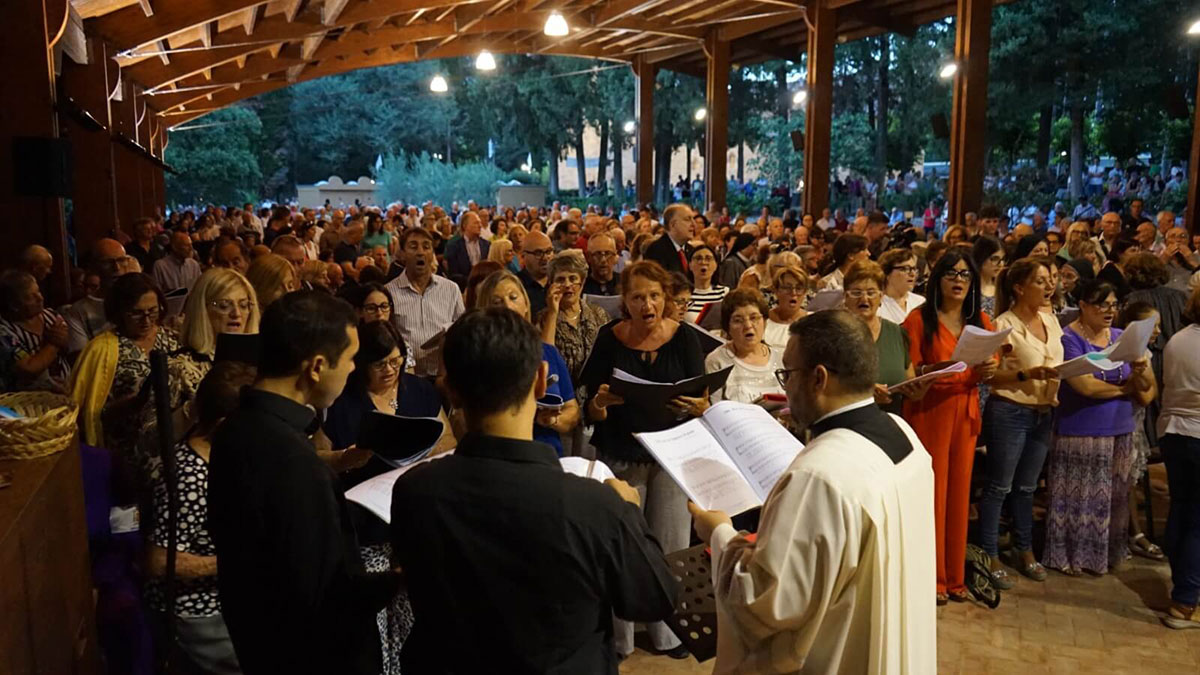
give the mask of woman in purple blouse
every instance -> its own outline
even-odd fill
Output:
[[[1144,405],[1156,397],[1155,382],[1147,357],[1098,374],[1069,378],[1060,393],[1048,478],[1050,500],[1043,564],[1074,576],[1082,570],[1102,574],[1128,557],[1127,539],[1129,470],[1133,457],[1134,402]],[[1122,331],[1111,326],[1118,307],[1114,288],[1104,281],[1090,280],[1077,289],[1081,316],[1063,331],[1064,361],[1106,348],[1118,339]]]

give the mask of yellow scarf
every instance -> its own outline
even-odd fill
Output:
[[[104,440],[101,414],[106,403],[114,380],[119,350],[118,339],[114,332],[104,332],[88,342],[78,358],[74,367],[70,384],[70,396],[79,408],[79,423],[84,443],[103,448]]]

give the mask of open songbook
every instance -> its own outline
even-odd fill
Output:
[[[398,468],[417,462],[427,457],[440,439],[444,431],[444,424],[441,419],[434,417],[408,417],[389,414],[375,409],[364,414],[357,443],[358,447],[369,450],[389,465]]]
[[[707,510],[719,510],[735,515],[763,505],[775,483],[803,448],[802,444],[764,409],[756,405],[724,401],[711,407],[700,417],[663,431],[638,433],[633,435],[671,476],[693,502]]]

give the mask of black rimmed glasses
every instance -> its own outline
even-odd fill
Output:
[[[950,269],[945,272],[942,277],[943,279],[953,281],[953,280],[970,281],[973,275],[970,270],[958,270]]]

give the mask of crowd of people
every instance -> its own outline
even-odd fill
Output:
[[[1172,213],[1144,214],[1136,201],[1124,210],[1024,224],[987,207],[943,233],[874,211],[839,219],[832,214],[696,212],[686,204],[616,210],[416,204],[339,208],[217,207],[140,220],[115,236],[84,244],[67,304],[50,309],[40,288],[54,265],[47,250],[34,246],[0,276],[0,389],[57,391],[78,404],[81,441],[112,453],[114,499],[140,508],[147,556],[144,601],[155,626],[171,610],[179,657],[205,672],[484,672],[506,662],[520,672],[611,672],[634,648],[635,622],[644,623],[655,652],[684,659],[689,651],[665,622],[674,612],[677,584],[663,557],[698,540],[711,545],[722,636],[716,671],[922,671],[936,663],[931,628],[934,605],[972,599],[965,565],[969,544],[987,553],[993,587],[1055,582],[1047,568],[1067,575],[1111,573],[1135,554],[1171,564],[1170,628],[1200,628],[1200,321],[1200,232],[1189,232]],[[700,510],[633,434],[667,429],[725,400],[754,405],[783,399],[791,408],[778,421],[811,444],[780,481],[761,514],[758,542],[738,534],[723,514]],[[395,484],[390,524],[345,498],[346,491],[394,468],[359,443],[366,418],[374,411],[442,422],[431,460],[404,474]],[[611,389],[616,371],[651,382],[671,383],[732,368],[723,388],[673,398],[665,412],[629,405]],[[1063,362],[1110,348],[1130,323],[1148,318],[1158,323],[1144,356],[1098,373],[1059,378]],[[1159,457],[1167,469],[1171,506],[1163,550],[1140,531],[1134,490]],[[166,353],[177,485],[167,486],[149,381],[152,351]],[[965,330],[1011,329],[1005,346],[989,359],[939,378],[912,381],[947,367]],[[615,476],[604,485],[562,473],[561,457],[595,459]],[[258,335],[252,357],[222,355],[217,345],[228,335]],[[866,547],[862,519],[835,513],[852,505],[880,521],[877,544]],[[162,587],[170,530],[176,543],[173,600]],[[910,566],[902,572],[885,559],[849,564],[882,548]],[[1035,536],[1035,502],[1045,506],[1044,536]],[[169,486],[179,493],[179,508],[168,518]]]

